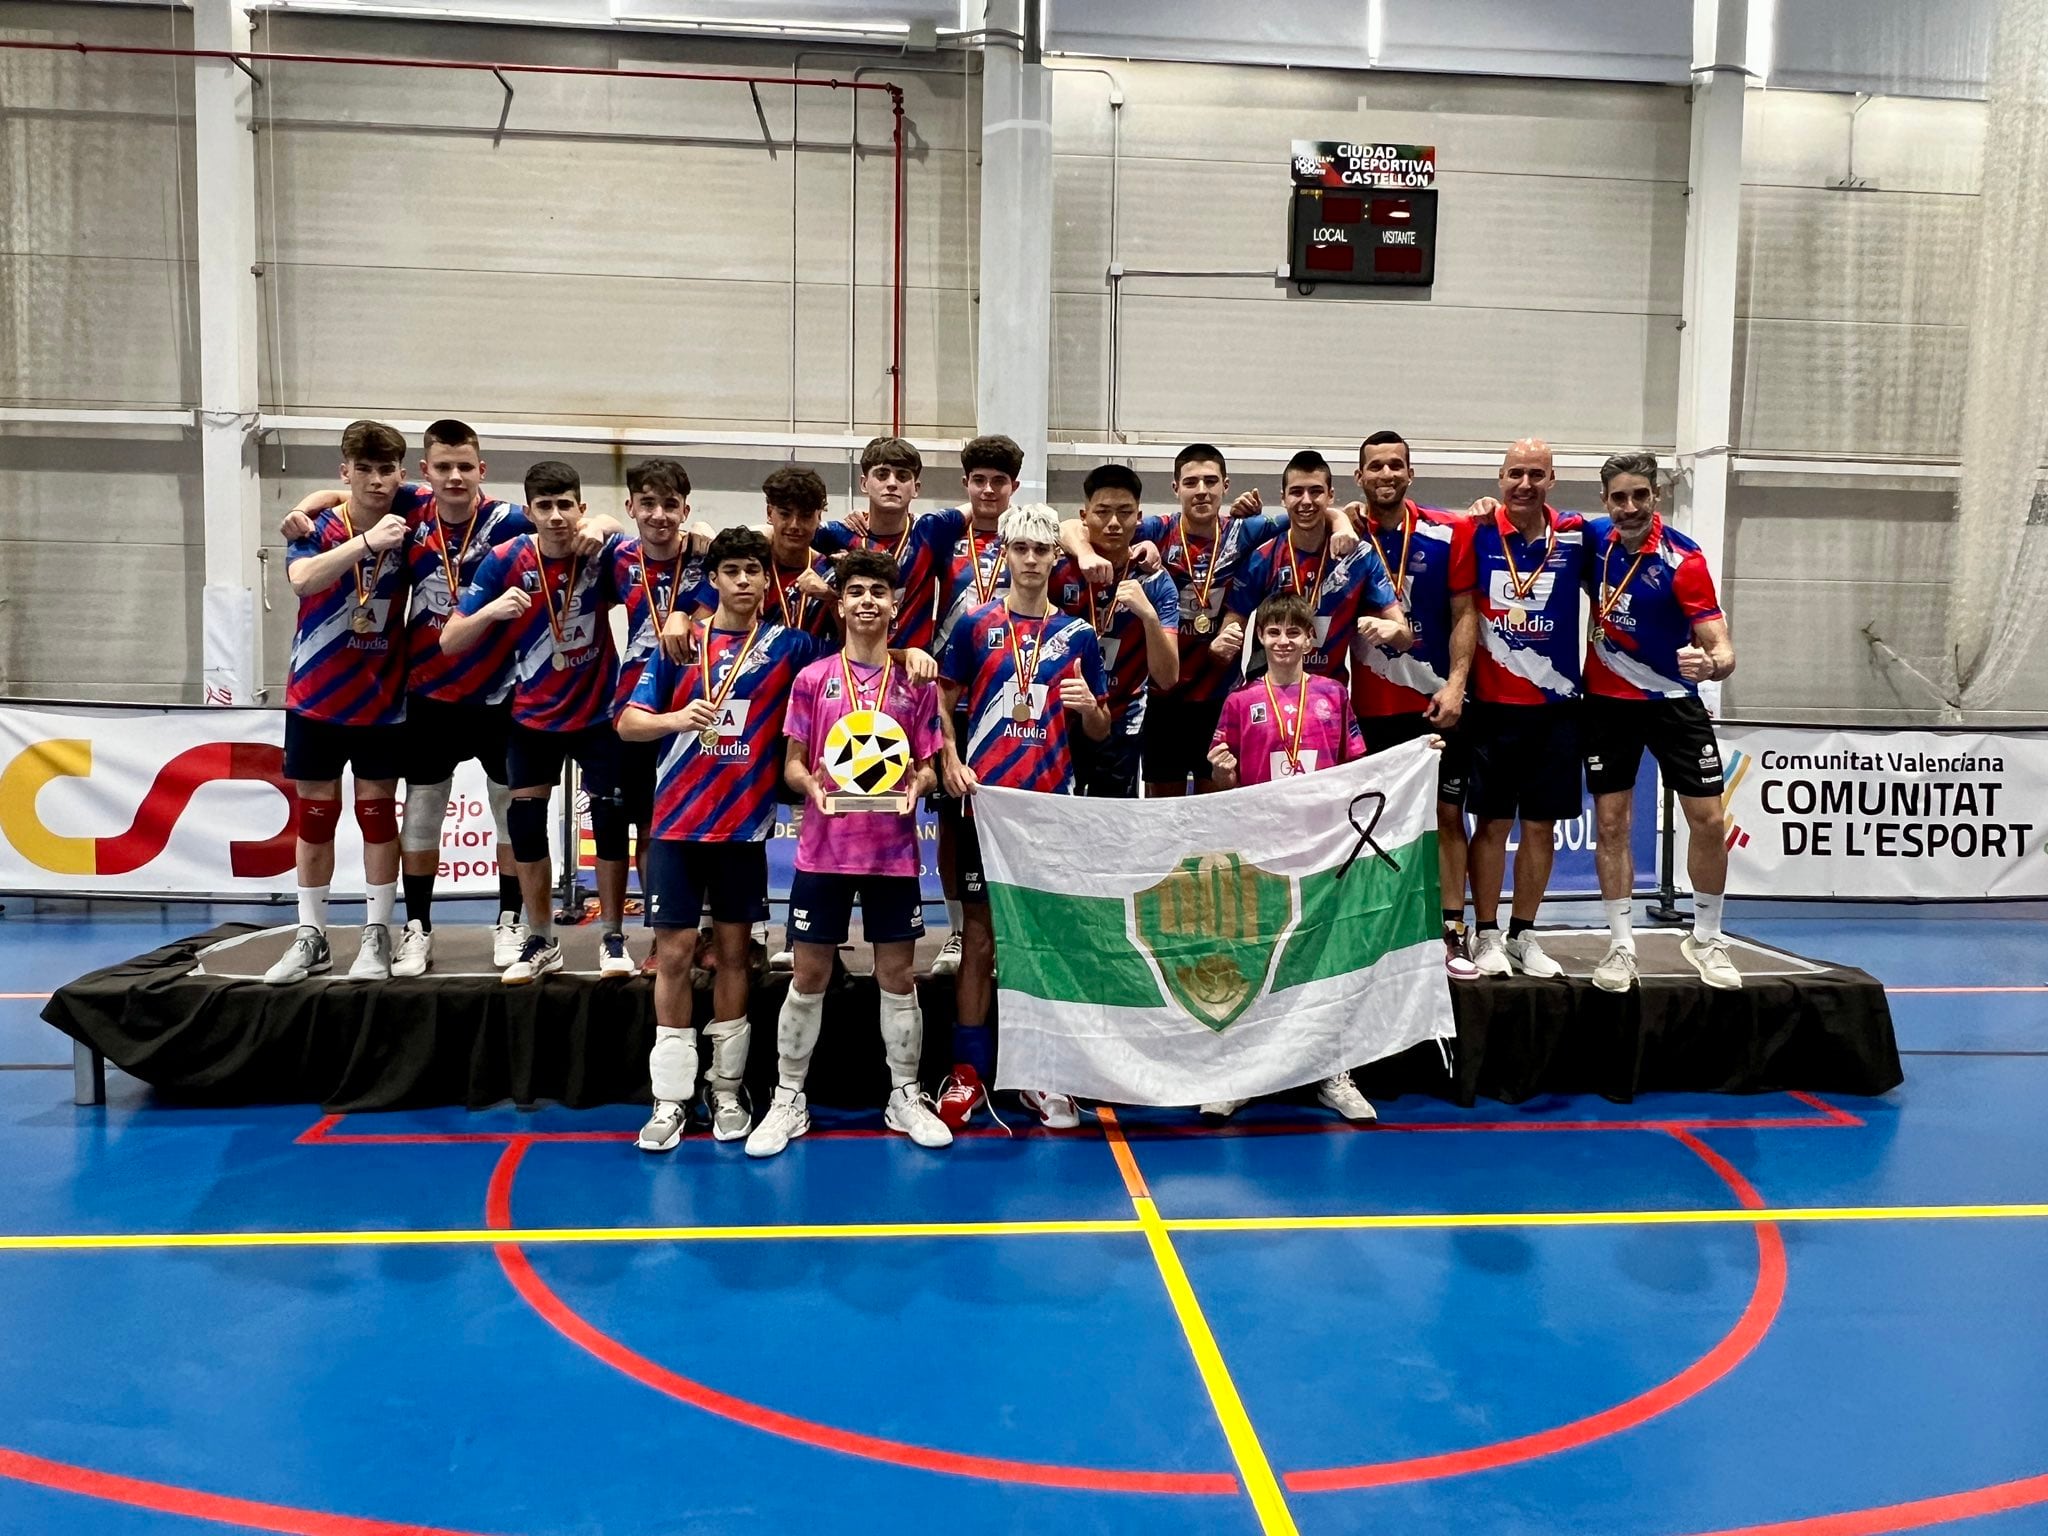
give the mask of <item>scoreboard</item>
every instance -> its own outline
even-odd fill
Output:
[[[1290,230],[1290,274],[1304,292],[1320,282],[1428,287],[1434,279],[1437,200],[1434,146],[1294,141],[1292,151],[1292,195]]]

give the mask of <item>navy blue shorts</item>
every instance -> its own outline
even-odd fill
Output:
[[[1438,800],[1446,804],[1463,805],[1471,766],[1471,748],[1461,725],[1447,729],[1434,726],[1419,712],[1393,715],[1360,717],[1361,729],[1369,754],[1376,754],[1430,734],[1441,735],[1444,741],[1438,764]]]
[[[696,929],[708,905],[713,922],[753,924],[765,911],[767,891],[766,847],[764,841],[714,842],[657,839],[650,844],[647,861],[647,921],[653,929]]]
[[[1465,808],[1480,819],[1523,819],[1548,822],[1572,820],[1584,809],[1579,700],[1526,705],[1470,701],[1460,727],[1471,744],[1472,765]]]
[[[1068,736],[1071,747],[1075,793],[1089,797],[1137,799],[1143,752],[1142,719],[1135,731],[1127,719],[1114,720],[1109,736],[1099,742],[1089,737],[1076,721],[1070,720]]]
[[[286,779],[311,783],[339,782],[345,769],[352,769],[356,780],[397,781],[402,775],[405,753],[405,727],[401,725],[344,725],[313,719],[291,710],[286,717],[283,770]]]
[[[797,870],[792,878],[788,935],[791,942],[838,946],[849,935],[851,911],[857,897],[860,905],[865,940],[875,944],[910,941],[923,937],[925,930],[919,877],[909,875],[840,874]]]
[[[507,745],[511,724],[509,702],[494,705],[479,703],[452,703],[417,694],[408,697],[405,727],[405,778],[409,784],[436,784],[451,778],[458,764],[474,758],[491,781],[501,784],[507,783]]]
[[[542,731],[514,722],[510,726],[506,757],[509,788],[516,790],[537,787],[551,787],[560,782],[565,762],[574,758],[582,771],[581,786],[593,798],[616,795],[620,790],[624,746],[609,721],[572,731]]]

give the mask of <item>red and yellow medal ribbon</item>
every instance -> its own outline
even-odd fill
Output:
[[[1290,727],[1269,675],[1264,679],[1264,688],[1291,774],[1301,773],[1300,753],[1306,718],[1306,699],[1308,688],[1308,675],[1305,670],[1298,684],[1295,713]]]
[[[462,538],[452,559],[448,551],[446,527],[437,511],[435,515],[436,535],[439,555],[452,603],[459,602],[460,594],[459,570],[470,540],[482,519],[480,503],[464,528]]]
[[[1282,541],[1293,591],[1307,600],[1312,608],[1319,605],[1321,588],[1327,552],[1327,542],[1322,550],[1316,551],[1314,566],[1314,581],[1311,587],[1304,585],[1301,570],[1301,562],[1290,533]]]
[[[1512,541],[1520,535],[1512,526],[1501,538],[1503,556],[1507,567],[1512,594],[1517,600],[1526,599],[1532,591],[1554,552],[1556,540],[1555,525],[1546,507],[1545,512],[1546,531],[1544,555],[1525,580],[1522,576],[1513,557]]]
[[[714,690],[712,680],[714,661],[712,642],[714,619],[706,617],[700,639],[700,672],[702,696],[715,712],[722,712],[749,655],[760,627],[759,619],[752,622],[733,653],[724,679]]]
[[[536,541],[535,551],[540,570],[542,594],[557,650],[566,649],[566,627],[573,599],[575,585],[580,573],[581,556],[572,554],[568,559],[567,577],[563,585],[560,606],[556,604],[554,583],[547,558]]]
[[[1390,565],[1379,539],[1376,521],[1368,511],[1365,521],[1367,534],[1380,557],[1383,565],[1387,567],[1397,600],[1404,600],[1408,574],[1408,558],[1416,522],[1416,515],[1414,505],[1403,503],[1403,529],[1399,565]]]
[[[673,613],[680,594],[681,555],[672,557],[670,563],[676,567],[675,574],[671,577],[668,605],[666,611],[659,605],[655,588],[649,576],[648,561],[643,547],[637,555],[637,568],[639,584],[648,607],[654,634],[658,638],[667,620]]]
[[[1628,567],[1619,584],[1610,585],[1609,578],[1611,553],[1620,540],[1616,534],[1602,551],[1600,597],[1597,612],[1599,620],[1605,621],[1651,551],[1652,541],[1647,539]]]
[[[838,653],[842,674],[846,683],[848,704],[851,709],[869,709],[879,712],[884,712],[887,692],[893,668],[893,657],[886,654],[874,687],[874,700],[872,704],[863,704],[861,697],[861,690],[847,652],[843,649]]]
[[[1196,569],[1196,548],[1192,538],[1186,531],[1184,515],[1176,519],[1176,535],[1181,545],[1196,612],[1208,612],[1209,596],[1215,577],[1218,560],[1230,520],[1227,513],[1219,517],[1217,530],[1209,546],[1209,560],[1198,577]]]
[[[355,606],[358,611],[367,610],[374,597],[376,586],[381,581],[385,563],[386,552],[375,552],[374,561],[367,556],[353,564],[352,569],[357,596]],[[343,500],[336,509],[344,525],[346,536],[344,542],[356,536],[349,503]],[[371,573],[366,581],[364,574],[365,563],[371,564]]]
[[[970,573],[978,605],[991,601],[998,586],[1007,557],[1006,549],[1001,545],[1000,534],[991,536],[987,543],[970,529],[969,536],[971,554]],[[989,564],[986,582],[982,575],[984,553],[992,544],[996,550],[995,559]]]
[[[1022,616],[1008,612],[1005,637],[1012,662],[1019,705],[1028,711],[1030,690],[1034,680],[1045,631],[1050,619],[1042,618],[1038,621],[1039,628],[1032,634],[1028,662],[1024,657],[1019,638]]]
[[[792,616],[789,594],[796,582],[784,583],[781,566],[771,561],[770,578],[784,626],[794,630],[801,630],[815,600],[799,592],[796,598],[795,612]],[[798,580],[811,569],[807,567],[798,573]]]

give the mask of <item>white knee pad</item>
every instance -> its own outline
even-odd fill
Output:
[[[511,833],[509,821],[509,810],[513,797],[510,787],[487,779],[487,798],[494,820],[499,848],[509,850],[511,846]]]
[[[805,1080],[821,1030],[824,994],[803,994],[791,984],[779,1014],[777,1035],[779,1071],[782,1085],[799,1089]]]
[[[400,833],[400,849],[405,852],[438,852],[452,786],[451,778],[429,784],[407,783]]]
[[[703,1029],[710,1043],[711,1058],[706,1081],[716,1091],[737,1091],[742,1083],[747,1063],[750,1038],[750,1024],[746,1018],[733,1020],[711,1021]]]
[[[880,1028],[885,1056],[894,1086],[900,1087],[918,1081],[922,1044],[922,1018],[916,993],[896,994],[883,990],[879,992],[880,1010]]]
[[[694,1091],[698,1069],[698,1043],[696,1029],[657,1027],[655,1043],[650,1054],[650,1073],[654,1099],[681,1104],[688,1101]]]

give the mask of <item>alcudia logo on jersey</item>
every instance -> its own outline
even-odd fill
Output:
[[[37,800],[45,787],[63,778],[90,778],[93,772],[94,743],[83,739],[44,739],[25,748],[0,770],[0,832],[25,859],[54,874],[103,877],[131,874],[161,856],[198,788],[217,780],[256,780],[272,784],[286,796],[292,811],[280,831],[263,839],[231,840],[226,844],[230,869],[236,878],[272,879],[293,867],[297,799],[283,775],[282,748],[265,743],[215,742],[192,746],[162,763],[124,831],[108,836],[82,836],[52,831],[39,814]]]

